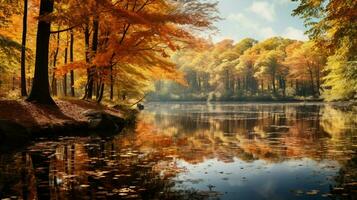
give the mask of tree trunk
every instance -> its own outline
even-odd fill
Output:
[[[100,83],[102,84],[98,87],[100,88],[99,91],[99,96],[97,97],[97,101],[99,104],[102,100],[104,92],[104,83]]]
[[[41,104],[56,105],[52,98],[50,94],[49,88],[48,71],[48,63],[49,43],[51,27],[51,22],[49,21],[39,20],[38,25],[36,45],[36,51],[35,70],[34,79],[31,92],[27,100],[27,101],[40,103]],[[40,5],[40,15],[39,13],[40,18],[53,12],[53,0],[41,0]]]
[[[84,36],[85,40],[85,56],[86,64],[88,64],[90,63],[89,46],[90,34],[88,21],[85,26]],[[90,76],[90,71],[91,70],[87,69],[87,83],[85,87],[85,94],[83,98],[83,99],[87,99],[89,95],[88,92],[89,94],[89,85],[88,85],[90,77],[89,74]]]
[[[273,91],[274,95],[276,93],[276,89],[275,76],[272,76],[272,81]]]
[[[113,70],[113,66],[111,66],[110,69],[110,100],[113,100],[114,92],[114,81]]]
[[[73,63],[74,61],[74,36],[73,31],[70,31],[70,63]],[[71,92],[71,96],[73,97],[75,96],[74,79],[74,71],[73,68],[70,72],[70,78]]]
[[[317,91],[318,96],[320,96],[320,88],[321,90],[320,86],[321,88],[320,79],[320,67],[318,67],[317,70],[316,75],[317,73],[316,77]]]
[[[63,92],[64,96],[67,96],[67,74],[64,74],[63,79]]]
[[[283,94],[284,98],[286,95],[286,81],[283,77],[281,80],[282,80],[282,84]]]
[[[67,73],[65,73],[63,77],[63,92],[64,96],[67,96]],[[68,36],[67,38],[66,47],[64,51],[65,55],[64,53],[64,63],[66,66],[68,59]]]
[[[26,79],[25,67],[26,61],[26,46],[27,28],[27,14],[28,4],[28,0],[24,0],[24,6],[23,19],[23,23],[22,40],[21,59],[21,96],[27,96]]]
[[[52,75],[52,81],[51,85],[52,95],[56,96],[57,94],[57,81],[55,76],[55,72],[53,72]]]
[[[98,40],[99,24],[97,16],[93,21],[93,33],[92,46],[92,50],[93,54],[95,54],[97,50],[98,46]],[[87,97],[88,99],[92,99],[93,93],[94,77],[95,71],[95,67],[91,67],[89,70],[88,77],[88,87],[87,85],[88,92],[87,90],[88,94]]]
[[[53,64],[52,82],[51,86],[52,90],[52,93],[55,97],[57,94],[57,83],[56,76],[55,71],[56,73],[57,60],[59,49],[60,37],[60,33],[57,33],[57,44],[54,55]]]
[[[12,90],[15,90],[15,73],[12,78]]]

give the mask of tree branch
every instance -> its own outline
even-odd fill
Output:
[[[54,31],[51,31],[50,34],[54,34],[63,32],[71,30],[76,27],[80,25],[81,24],[76,24],[78,25],[75,25],[66,29]]]

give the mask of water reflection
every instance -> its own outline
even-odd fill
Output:
[[[60,138],[56,141],[43,139],[36,142],[26,150],[9,155],[0,154],[0,198],[27,199],[204,199],[326,199],[355,199],[357,194],[356,150],[357,146],[357,117],[355,108],[341,105],[306,104],[153,104],[140,117],[135,130],[127,130],[113,138],[84,137],[78,138]]]

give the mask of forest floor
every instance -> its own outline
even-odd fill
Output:
[[[0,119],[4,120],[8,120],[14,122],[23,126],[29,128],[36,126],[46,126],[56,124],[61,124],[75,122],[87,122],[88,118],[82,114],[86,111],[89,110],[103,111],[112,115],[117,116],[123,118],[123,113],[118,110],[102,105],[93,102],[75,99],[66,99],[60,100],[56,100],[57,107],[35,104],[27,102],[23,100],[0,100]]]
[[[32,103],[20,100],[0,100],[0,151],[7,151],[16,148],[23,147],[34,139],[42,137],[77,136],[88,136],[94,134],[101,134],[107,136],[118,133],[124,128],[130,126],[135,122],[137,111],[126,106],[120,105],[114,107],[104,105],[89,101],[74,99],[59,99],[55,100],[57,106],[49,106]]]

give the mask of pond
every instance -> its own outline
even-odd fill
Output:
[[[201,103],[150,103],[140,115],[136,127],[126,129],[116,136],[105,138],[94,135],[86,137],[62,137],[55,139],[41,138],[22,151],[0,155],[0,199],[178,199],[248,199],[252,200],[269,199],[357,199],[357,108],[347,107],[343,104],[301,103],[215,103],[211,104]]]

